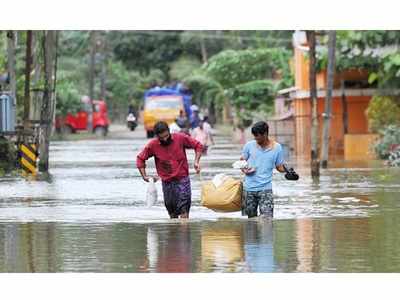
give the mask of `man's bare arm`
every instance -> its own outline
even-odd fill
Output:
[[[285,173],[286,171],[283,164],[282,165],[278,165],[276,166],[276,170],[282,173]]]
[[[144,181],[149,182],[149,178],[146,174],[146,171],[144,167],[140,167],[142,168],[138,168],[141,175]]]
[[[200,159],[202,154],[201,151],[196,151],[195,154],[194,169],[195,167],[196,173],[200,173]]]

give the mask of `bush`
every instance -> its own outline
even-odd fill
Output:
[[[80,110],[82,104],[80,98],[81,100],[81,95],[75,84],[67,79],[60,79],[57,83],[57,98],[56,111],[56,115],[64,116],[68,113],[74,114]]]
[[[17,152],[16,148],[14,144],[3,137],[0,137],[0,177],[4,175],[7,172],[11,171],[15,166],[17,156]]]
[[[393,166],[400,167],[400,147],[398,147],[398,148],[390,153],[389,158],[389,165]]]
[[[394,145],[399,145],[400,143],[400,126],[390,125],[380,132],[382,136],[382,137],[379,142],[375,145],[375,151],[379,157],[379,158],[384,159],[388,159],[391,154]]]
[[[400,126],[400,106],[396,99],[391,97],[383,96],[374,96],[370,102],[366,111],[369,124],[369,127],[372,132],[378,132],[387,126],[392,125],[396,125]]]

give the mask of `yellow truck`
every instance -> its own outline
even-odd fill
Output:
[[[144,125],[146,132],[147,137],[150,138],[154,136],[153,128],[156,122],[160,121],[164,121],[170,124],[178,117],[181,110],[185,112],[186,115],[188,115],[188,109],[190,115],[190,105],[191,97],[187,97],[183,94],[176,90],[168,88],[154,88],[146,91],[144,99],[144,110],[143,115]]]

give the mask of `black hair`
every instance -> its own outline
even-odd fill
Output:
[[[158,135],[165,131],[169,131],[169,127],[167,123],[163,121],[161,121],[157,122],[154,126],[154,132],[157,136]]]
[[[251,131],[252,134],[255,135],[262,135],[266,133],[268,137],[268,135],[269,127],[267,123],[263,121],[258,121],[260,122],[255,123],[252,128]]]
[[[204,116],[203,121],[204,122],[206,122],[208,120],[208,116]]]

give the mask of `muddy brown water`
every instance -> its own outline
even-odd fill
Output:
[[[400,169],[387,168],[380,162],[334,162],[328,170],[322,170],[320,181],[315,184],[311,179],[306,165],[296,162],[296,166],[301,178],[297,183],[286,181],[282,174],[274,174],[275,216],[273,221],[259,219],[249,220],[237,213],[217,213],[200,206],[200,176],[191,173],[193,197],[190,221],[170,221],[162,203],[161,188],[158,183],[159,200],[154,207],[146,208],[145,203],[146,186],[135,167],[135,156],[146,141],[139,133],[127,133],[119,138],[51,143],[51,176],[45,180],[30,180],[9,176],[0,178],[0,272],[400,272]],[[230,166],[240,156],[240,148],[226,136],[218,136],[216,145],[202,161],[202,180],[208,180],[220,172],[237,177],[241,175]],[[149,162],[149,173],[154,173],[154,163]],[[189,161],[193,162],[193,154],[188,151]]]

